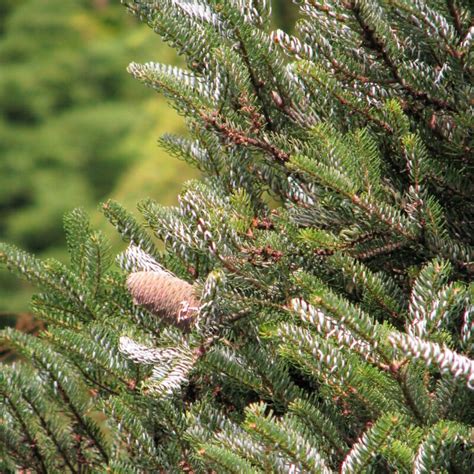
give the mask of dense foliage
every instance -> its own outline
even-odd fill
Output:
[[[76,209],[64,218],[71,259],[70,266],[41,260],[5,244],[0,250],[3,263],[43,289],[33,300],[34,312],[48,325],[38,338],[5,329],[0,339],[21,354],[23,362],[1,368],[2,472],[26,467],[37,472],[85,472],[315,472],[365,473],[370,472],[472,472],[474,410],[473,307],[472,174],[473,10],[469,0],[300,0],[295,36],[271,30],[271,8],[266,0],[133,0],[126,5],[186,59],[186,69],[154,63],[129,65],[129,73],[166,96],[186,119],[191,137],[164,136],[162,143],[169,152],[193,163],[206,177],[186,184],[177,206],[165,207],[148,198],[138,206],[147,224],[141,224],[116,202],[108,200],[102,210],[129,246],[114,265],[106,238],[89,225],[85,212]],[[155,237],[165,243],[165,252],[157,249]]]

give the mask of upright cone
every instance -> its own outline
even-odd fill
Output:
[[[195,294],[193,286],[185,281],[165,273],[159,272],[147,272],[144,271],[131,273],[127,280],[127,285],[135,304],[143,306],[151,312],[169,323],[186,330],[190,328],[196,318],[199,307],[199,301]]]

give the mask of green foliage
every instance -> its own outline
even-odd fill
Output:
[[[173,203],[180,184],[193,173],[181,163],[174,169],[165,153],[156,154],[156,121],[168,131],[179,131],[182,127],[180,119],[167,110],[163,100],[157,100],[124,73],[125,65],[131,58],[146,58],[153,54],[157,46],[152,34],[143,26],[124,15],[121,7],[113,2],[72,0],[60,1],[27,0],[13,4],[8,0],[0,0],[0,61],[2,68],[0,81],[0,238],[46,257],[66,258],[66,253],[61,226],[61,216],[73,207],[82,206],[89,212],[95,210],[98,200],[113,194],[129,205],[134,204],[138,198],[119,182],[125,173],[130,177],[133,173],[136,187],[144,187],[147,194]],[[30,296],[23,287],[16,288],[15,281],[1,271],[0,311],[26,311]],[[148,171],[158,164],[162,169],[160,177]],[[149,189],[149,175],[154,175],[154,189]],[[165,47],[161,45],[162,54],[167,55]],[[169,60],[176,61],[175,57],[168,53]]]
[[[149,198],[139,204],[144,225],[113,200],[106,203],[102,211],[128,245],[113,267],[106,237],[92,229],[82,211],[74,211],[65,218],[71,265],[39,260],[6,244],[0,249],[0,261],[43,289],[33,306],[48,326],[36,338],[10,330],[1,332],[2,341],[24,357],[20,364],[2,367],[2,438],[5,469],[140,472],[472,472],[474,395],[472,259],[472,144],[472,8],[468,2],[422,2],[371,0],[301,1],[295,38],[281,31],[270,33],[271,17],[268,1],[160,1],[134,0],[126,6],[183,55],[187,69],[152,63],[130,65],[129,71],[147,85],[164,94],[187,120],[189,137],[166,136],[162,141],[170,152],[197,166],[205,175],[201,181],[186,183],[177,205],[166,207]],[[163,282],[191,282],[201,304],[184,330],[180,312],[163,320],[147,298],[164,305],[180,290]],[[153,272],[162,282],[160,287],[144,287],[127,290],[124,274]],[[36,380],[44,382],[33,398]],[[19,439],[33,448],[24,451]],[[61,418],[70,422],[61,430]]]

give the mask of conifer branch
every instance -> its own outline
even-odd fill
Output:
[[[38,447],[37,443],[31,433],[27,424],[21,415],[15,404],[12,400],[8,395],[4,394],[5,399],[11,410],[14,414],[17,420],[20,424],[29,446],[32,452],[38,463],[37,468],[40,473],[47,474],[47,469],[45,461]]]
[[[74,210],[64,218],[70,263],[44,262],[8,245],[0,245],[0,263],[41,288],[33,303],[34,316],[48,324],[42,335],[3,329],[0,339],[22,357],[12,365],[0,367],[1,470],[67,471],[168,472],[394,472],[471,471],[473,414],[468,409],[474,387],[472,262],[470,164],[472,67],[469,63],[474,35],[469,0],[301,0],[293,4],[299,18],[292,34],[271,31],[270,0],[125,0],[127,7],[181,54],[189,69],[155,63],[131,64],[128,72],[165,96],[188,121],[190,138],[167,137],[162,141],[172,154],[197,166],[204,176],[186,184],[175,206],[165,207],[149,199],[139,204],[145,225],[112,200],[103,205],[104,213],[128,246],[112,268],[112,250],[102,234],[93,230],[84,211]],[[164,244],[159,248],[146,227]]]
[[[461,39],[460,43],[461,41],[462,43],[462,38],[464,37],[464,33],[461,21],[460,16],[459,10],[456,7],[455,1],[453,0],[446,0],[446,3],[453,20],[454,25],[458,34]]]
[[[53,442],[58,452],[66,465],[73,474],[79,474],[79,471],[73,466],[71,461],[68,456],[68,454],[65,450],[61,445],[54,432],[49,427],[47,422],[40,412],[37,408],[34,402],[24,393],[22,393],[22,396],[27,403],[38,418],[41,426],[46,433]]]
[[[264,116],[265,116],[267,126],[271,131],[272,127],[272,121],[266,106],[263,96],[261,92],[263,86],[263,82],[256,77],[250,63],[248,53],[246,47],[237,28],[235,34],[238,40],[239,48],[242,53],[242,58],[249,74],[254,91],[260,102]]]
[[[227,124],[219,120],[215,114],[207,115],[205,113],[200,116],[207,124],[219,132],[233,143],[237,145],[243,145],[257,148],[274,157],[278,162],[287,162],[289,159],[289,154],[278,148],[272,144],[264,140],[251,137],[243,132],[233,128]]]
[[[361,13],[360,7],[353,1],[351,1],[351,9],[362,30],[365,39],[372,48],[380,54],[393,77],[413,98],[429,106],[430,105],[436,109],[434,110],[453,110],[452,106],[447,102],[431,96],[426,92],[418,90],[406,81],[401,74],[396,63],[390,56],[386,49],[385,45],[382,39],[376,36],[371,26],[366,23]]]

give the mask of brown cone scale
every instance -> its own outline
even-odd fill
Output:
[[[183,329],[189,329],[196,317],[199,307],[199,301],[195,294],[193,286],[185,281],[165,273],[148,271],[130,273],[127,281],[127,285],[135,304],[143,306],[152,313],[158,316],[167,322]]]

